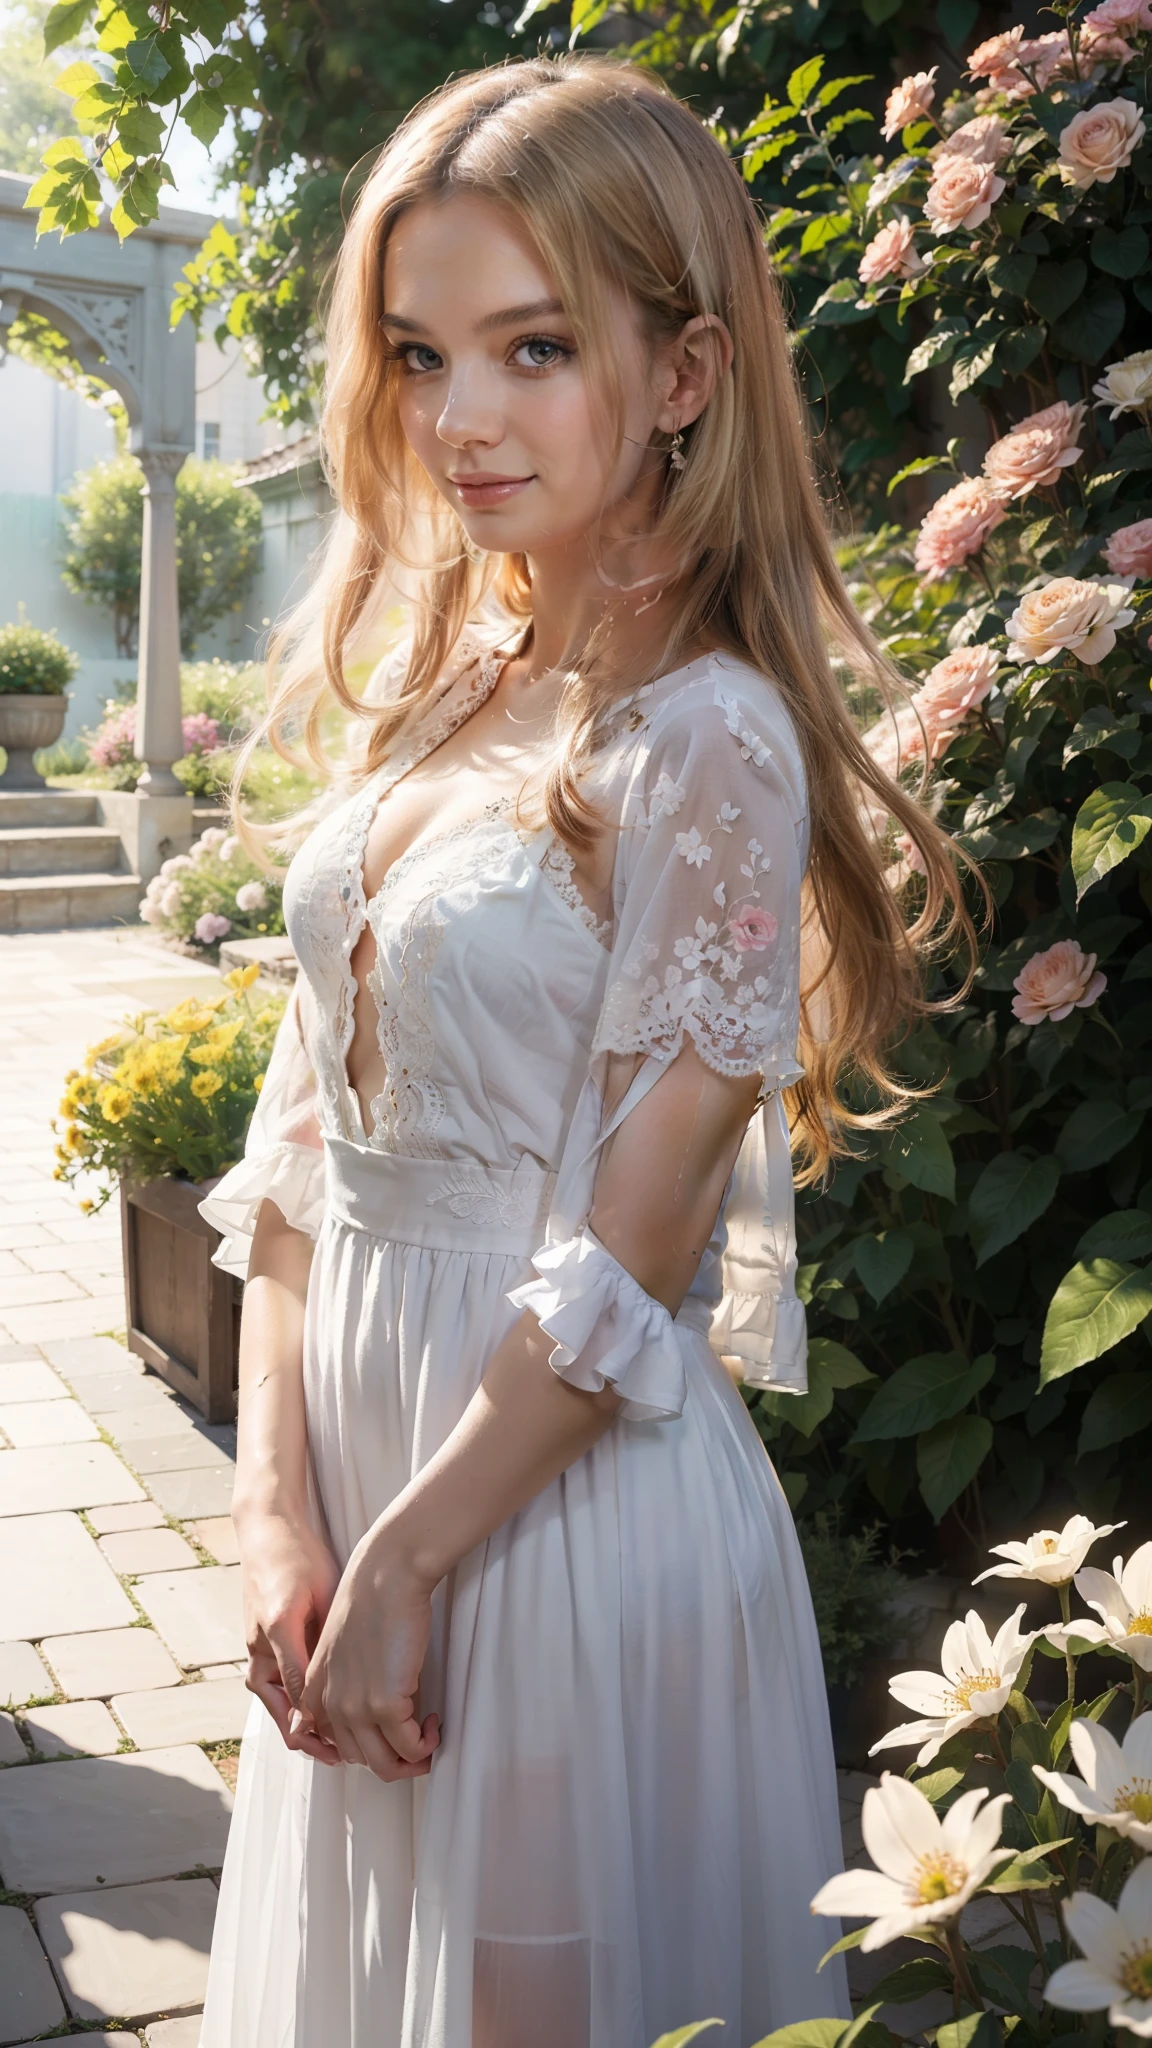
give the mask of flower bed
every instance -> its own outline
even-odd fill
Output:
[[[142,921],[215,959],[222,939],[282,935],[284,930],[281,885],[265,876],[245,852],[238,838],[219,828],[209,828],[186,854],[167,859],[145,893],[140,912]]]

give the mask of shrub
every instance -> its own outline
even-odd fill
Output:
[[[136,705],[110,700],[101,726],[88,739],[88,757],[112,788],[135,789],[145,766],[134,754]],[[175,764],[175,772],[186,790],[194,795],[215,793],[227,780],[229,765],[221,747],[217,723],[202,712],[185,715],[181,723],[185,756]]]
[[[207,1000],[188,998],[163,1017],[147,1014],[128,1020],[120,1030],[89,1049],[83,1068],[68,1074],[59,1112],[56,1179],[72,1182],[94,1176],[100,1185],[97,1197],[83,1200],[85,1210],[103,1207],[120,1179],[147,1180],[173,1174],[197,1183],[222,1173],[239,1159],[285,1003],[280,996],[257,1004],[250,993],[259,970],[251,966],[226,976],[227,994]]]
[[[893,719],[860,702],[873,747],[917,776],[929,765],[931,803],[986,873],[996,910],[975,984],[964,1003],[911,1037],[901,1055],[909,1078],[937,1089],[902,1127],[868,1144],[800,1202],[801,1280],[813,1330],[813,1393],[803,1405],[768,1396],[753,1407],[801,1513],[837,1509],[858,1526],[880,1507],[897,1539],[957,1569],[989,1531],[1012,1530],[1042,1502],[1108,1515],[1119,1496],[1121,1459],[1152,1424],[1152,1380],[1146,1347],[1152,1309],[1152,1011],[1147,917],[1152,898],[1152,716],[1147,633],[1152,620],[1152,384],[1146,352],[1152,155],[1144,128],[1150,37],[1135,10],[1122,53],[1075,24],[1030,41],[1021,31],[975,57],[985,87],[908,124],[892,154],[836,155],[836,84],[821,89],[814,59],[744,137],[749,174],[763,152],[794,150],[795,203],[772,222],[785,273],[805,302],[805,336],[830,387],[880,376],[895,397],[949,363],[950,396],[984,406],[985,431],[915,460],[889,487],[917,492],[935,469],[952,472],[914,535],[889,527],[844,552],[854,592],[893,656],[922,683]],[[916,848],[892,846],[892,881],[917,903]]]
[[[21,617],[19,621],[0,628],[0,694],[61,695],[78,668],[78,657],[60,641],[56,633],[31,626]]]
[[[176,479],[175,494],[181,649],[191,653],[198,635],[228,612],[238,610],[258,563],[261,538],[261,508],[251,492],[237,488],[237,472],[226,464],[187,460]],[[142,472],[134,456],[124,455],[84,471],[61,499],[69,518],[67,530],[70,547],[60,571],[67,586],[88,602],[111,611],[118,654],[131,654],[135,649],[139,618],[143,523]]]
[[[895,1555],[886,1560],[881,1553],[882,1530],[878,1522],[859,1533],[844,1533],[836,1515],[823,1511],[801,1524],[801,1541],[820,1642],[825,1675],[828,1685],[850,1685],[858,1676],[869,1653],[890,1641],[893,1631],[892,1600],[903,1584]]]
[[[216,958],[222,938],[281,935],[284,928],[280,885],[266,876],[245,853],[238,838],[213,827],[203,834],[188,854],[169,858],[147,888],[140,914],[143,921]]]

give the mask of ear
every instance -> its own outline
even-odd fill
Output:
[[[705,409],[719,383],[731,368],[735,348],[729,329],[717,316],[707,314],[691,318],[664,351],[662,364],[664,396],[655,424],[661,431],[671,433],[694,422]]]

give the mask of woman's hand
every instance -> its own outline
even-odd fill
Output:
[[[370,1531],[353,1553],[339,1585],[308,1669],[302,1705],[318,1735],[344,1762],[364,1765],[387,1783],[427,1775],[440,1737],[438,1715],[428,1714],[421,1723],[416,1720],[416,1700],[431,1627],[431,1586],[416,1576],[384,1533]]]
[[[318,1736],[300,1712],[306,1672],[340,1580],[339,1567],[321,1539],[305,1520],[269,1513],[245,1516],[239,1523],[244,1623],[249,1654],[248,1687],[263,1702],[288,1747],[331,1765],[341,1761],[333,1746]]]

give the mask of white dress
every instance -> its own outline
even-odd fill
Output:
[[[722,1353],[755,1385],[804,1389],[804,1313],[795,1296],[791,1172],[779,1089],[796,1076],[800,886],[807,842],[803,777],[790,720],[770,683],[729,656],[704,657],[623,702],[592,777],[598,806],[620,826],[611,927],[599,927],[574,888],[570,859],[547,831],[524,831],[505,808],[414,847],[365,905],[361,869],[367,831],[385,791],[483,701],[499,671],[480,628],[385,769],[320,822],[291,865],[284,908],[301,971],[243,1159],[202,1206],[227,1237],[219,1261],[241,1273],[262,1197],[315,1237],[303,1370],[317,1514],[340,1561],[454,1427],[499,1341],[528,1305],[555,1340],[551,1366],[579,1387],[619,1389],[621,1416],[591,1451],[459,1564],[439,1591],[418,1711],[442,1714],[442,1741],[427,1779],[387,1786],[360,1767],[330,1768],[288,1751],[258,1702],[245,1737],[213,1950],[201,2048],[646,2048],[662,2031],[716,2015],[732,2048],[806,2016],[848,2013],[840,1961],[815,1974],[830,1933],[808,1901],[840,1863],[835,1782],[819,1650],[798,1543],[783,1494]],[[598,1150],[688,1037],[719,1072],[764,1075],[765,1103],[752,1122],[713,1243],[675,1320],[586,1230]],[[379,953],[372,979],[387,1079],[367,1135],[345,1070],[354,992],[348,957],[368,917]],[[611,1124],[600,1113],[608,1053],[646,1055]]]

